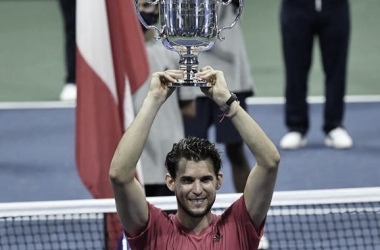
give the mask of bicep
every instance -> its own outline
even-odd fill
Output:
[[[148,221],[149,215],[149,211],[148,206],[143,188],[139,182],[135,178],[134,181],[128,184],[113,187],[116,204],[116,207],[119,218],[128,236],[132,236],[136,235],[142,231],[146,225]]]
[[[273,194],[277,175],[277,168],[267,168],[261,167],[256,164],[252,170],[248,178],[246,186],[244,192],[244,196],[246,207],[250,217],[253,224],[256,229],[260,227],[266,216],[269,209]]]

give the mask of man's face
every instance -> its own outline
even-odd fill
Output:
[[[147,0],[139,0],[139,12],[142,13],[140,12],[149,13],[154,13],[158,14],[158,5],[156,4],[152,4],[152,5],[147,2]]]
[[[176,195],[177,201],[179,206],[178,209],[193,217],[201,217],[207,214],[210,210],[215,200],[216,194],[216,190],[220,188],[222,176],[221,175],[215,176],[215,175],[212,163],[210,159],[197,162],[193,161],[189,161],[183,158],[179,161],[176,179],[173,184],[173,188]]]
[[[140,0],[139,3],[139,11],[141,16],[144,20],[147,25],[150,26],[156,24],[158,20],[159,16],[158,9],[158,5],[156,4],[151,5],[145,0]],[[141,27],[143,31],[144,32],[148,31],[147,30],[145,26],[141,23]]]

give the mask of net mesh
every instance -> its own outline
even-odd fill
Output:
[[[264,233],[270,244],[265,249],[366,249],[380,249],[380,188],[362,188],[358,189],[343,189],[304,191],[275,192],[271,207],[267,217]],[[116,219],[114,202],[111,198],[101,200],[87,200],[65,201],[10,203],[0,203],[0,249],[7,250],[26,249],[30,250],[101,249],[115,249],[109,242],[119,242],[118,238],[110,240],[112,225],[107,227],[106,219],[109,215]],[[219,194],[213,208],[213,212],[219,214],[241,195],[237,194]],[[152,203],[165,210],[173,210],[177,207],[175,197],[153,197],[147,199]],[[119,224],[115,223],[114,229],[120,230]]]

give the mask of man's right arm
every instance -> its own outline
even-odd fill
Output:
[[[146,199],[144,191],[141,185],[135,177],[137,163],[141,155],[147,139],[149,131],[158,112],[161,106],[174,90],[166,85],[162,83],[163,78],[165,82],[173,82],[184,74],[180,71],[171,71],[154,73],[152,79],[149,92],[142,105],[140,110],[132,123],[124,134],[114,154],[109,172],[109,176],[111,183],[116,203],[117,212],[120,219],[127,234],[132,237],[140,233],[144,228],[148,220],[149,213]]]

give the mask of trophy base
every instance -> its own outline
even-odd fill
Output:
[[[175,82],[171,83],[170,87],[211,87],[211,84],[201,79],[195,78],[191,79],[179,79]]]

